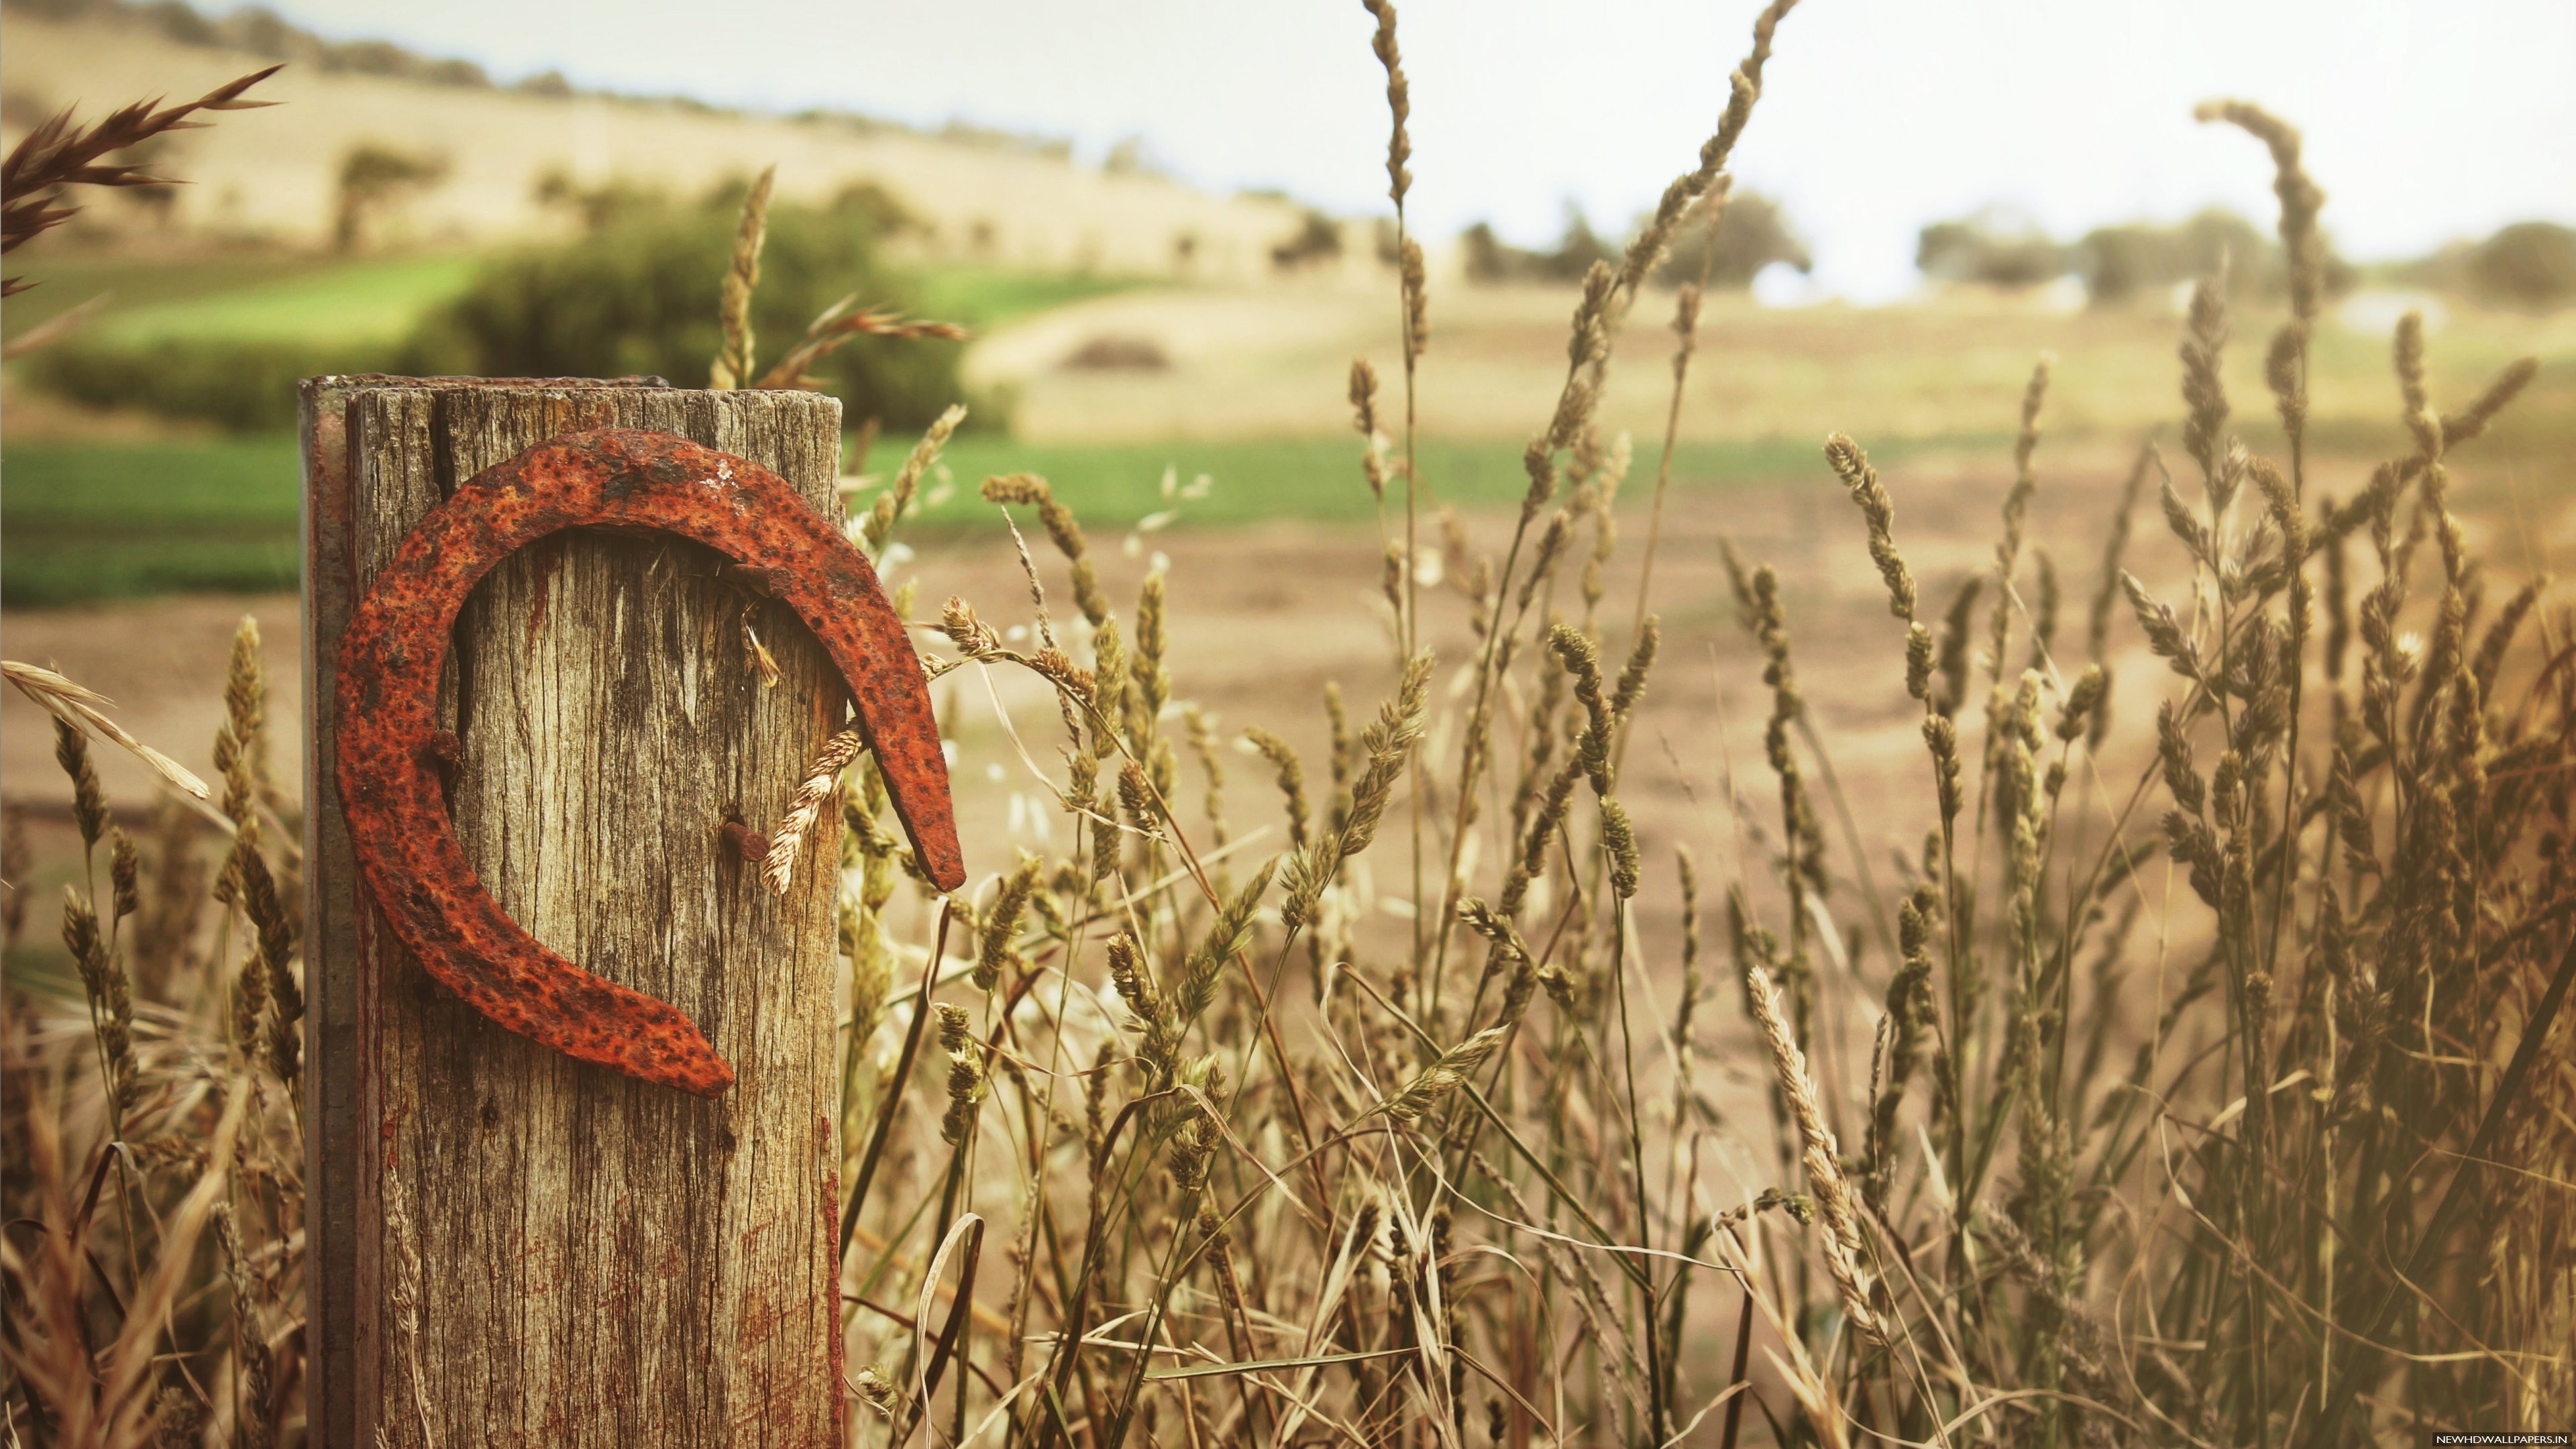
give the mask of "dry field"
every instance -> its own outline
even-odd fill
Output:
[[[350,147],[370,142],[447,161],[447,179],[407,204],[388,240],[430,245],[491,244],[567,226],[535,198],[540,179],[558,170],[586,187],[626,181],[690,197],[777,163],[781,198],[826,201],[854,182],[875,181],[934,227],[937,252],[996,265],[1161,276],[1173,270],[1175,236],[1196,237],[1195,269],[1211,276],[1257,275],[1269,267],[1268,249],[1297,227],[1302,213],[1284,201],[1215,197],[1151,175],[1112,175],[1032,151],[950,142],[893,128],[714,113],[664,104],[451,87],[290,65],[259,92],[284,106],[239,123],[181,136],[157,162],[192,182],[170,205],[177,232],[316,247],[332,237],[338,167]],[[177,44],[152,25],[100,15],[57,22],[11,6],[0,28],[0,84],[13,98],[2,137],[13,144],[37,115],[70,104],[90,116],[139,96],[196,94],[267,63],[257,56]],[[111,197],[102,208],[113,219],[126,204]]]
[[[2044,298],[1965,289],[1900,306],[1764,308],[1742,294],[1712,294],[1702,308],[1701,349],[1680,417],[1682,439],[1818,441],[1834,428],[1877,441],[1985,438],[2004,448],[2032,362],[2044,354],[2057,358],[2047,426],[2052,440],[2083,440],[2122,452],[2174,416],[2173,356],[2180,305],[2067,311]],[[1346,429],[1348,363],[1365,355],[1384,377],[1398,376],[1398,314],[1391,273],[1376,276],[1290,277],[1254,286],[1145,289],[1092,299],[1009,324],[975,343],[966,362],[970,381],[1014,387],[1020,433],[1044,441],[1307,436]],[[2388,330],[2408,306],[2426,309],[2436,389],[2471,392],[2517,356],[2539,356],[2544,369],[2514,426],[2563,445],[2576,427],[2576,311],[2534,318],[2375,289],[2345,299],[2318,328],[2311,389],[2317,429],[2334,449],[2367,455],[2387,434]],[[1552,406],[1564,370],[1565,325],[1578,297],[1573,287],[1472,286],[1433,274],[1419,422],[1427,435],[1521,441]],[[1619,339],[1601,425],[1648,445],[1663,432],[1674,295],[1647,291]],[[1170,359],[1167,369],[1107,370],[1064,366],[1084,344],[1106,338],[1150,342]],[[2241,345],[2225,361],[2230,390],[2250,398],[2262,390],[2261,348]],[[2257,307],[2234,319],[2239,337],[2256,340],[2279,324],[2279,312]],[[2267,418],[2247,416],[2248,438],[2263,437]]]

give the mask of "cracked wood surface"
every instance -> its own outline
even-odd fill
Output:
[[[778,817],[812,753],[845,716],[845,696],[827,660],[791,611],[716,580],[717,554],[675,538],[569,533],[520,551],[477,586],[458,624],[441,712],[463,744],[449,799],[464,850],[500,905],[544,943],[596,973],[666,1000],[694,1019],[739,1075],[724,1097],[701,1099],[574,1062],[496,1026],[435,986],[362,901],[327,786],[329,681],[307,692],[313,837],[314,1108],[316,1421],[327,1445],[815,1445],[838,1443],[831,871],[806,871],[783,901],[717,835],[729,811],[757,824]],[[684,391],[626,385],[368,381],[316,387],[308,410],[308,658],[329,659],[348,608],[419,517],[473,474],[551,436],[607,425],[664,430],[770,467],[827,515],[837,508],[838,404],[810,394]],[[778,662],[779,684],[764,688],[743,637],[747,620]]]

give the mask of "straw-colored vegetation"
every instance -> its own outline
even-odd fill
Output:
[[[1613,343],[1672,231],[1724,203],[1727,160],[1754,113],[1782,0],[1763,15],[1719,128],[1622,257],[1585,278],[1557,401],[1529,442],[1517,525],[1497,556],[1447,526],[1414,440],[1417,375],[1440,365],[1438,297],[1403,266],[1397,366],[1351,369],[1351,475],[1382,521],[1386,650],[1320,699],[1332,745],[1314,758],[1258,727],[1232,752],[1177,679],[1161,572],[1130,602],[1104,592],[1078,518],[1041,477],[993,476],[982,495],[1024,529],[1028,602],[898,599],[945,637],[927,670],[1034,674],[1054,706],[1015,720],[1015,765],[1041,773],[1067,824],[1061,850],[1004,861],[955,899],[918,882],[867,757],[777,762],[808,788],[771,840],[770,876],[839,868],[846,977],[841,1231],[858,1442],[1084,1444],[2333,1444],[2414,1441],[2419,1425],[2547,1429],[2576,1407],[2575,1060],[2560,1016],[2576,951],[2567,850],[2576,680],[2567,614],[2473,558],[2449,502],[2451,470],[2531,376],[2525,365],[2465,398],[2432,395],[2420,325],[2397,330],[2385,464],[2349,499],[2310,489],[2307,384],[2321,200],[2289,127],[2249,105],[2212,110],[2272,149],[2292,310],[2258,347],[2280,449],[2251,452],[2233,423],[2225,286],[2202,285],[2182,331],[2176,460],[2144,447],[2090,579],[2060,578],[2029,534],[2052,371],[2030,373],[1991,563],[1961,579],[1917,573],[1902,508],[1856,439],[1834,436],[1813,468],[1853,501],[1848,569],[1885,584],[1884,673],[1883,696],[1919,719],[1925,751],[1915,798],[1875,802],[1923,831],[1901,860],[1870,859],[1799,686],[1800,623],[1771,568],[1729,555],[1746,646],[1770,693],[1761,760],[1736,768],[1712,731],[1685,767],[1726,823],[1715,858],[1644,851],[1620,793],[1639,701],[1668,684],[1650,582],[1613,597],[1614,499],[1637,459],[1597,426]],[[76,727],[62,741],[92,875],[60,908],[87,1002],[8,1014],[10,1416],[77,1442],[188,1442],[186,1424],[262,1444],[296,1415],[295,834],[265,772],[255,640],[238,651],[221,746],[226,852],[209,878],[174,807],[139,848],[110,819]],[[947,420],[855,514],[865,547],[895,544]],[[1768,1112],[1720,1114],[1712,1042],[1741,1011]],[[1389,191],[1403,220],[1406,86],[1392,5],[1371,0],[1393,114]],[[2158,516],[2190,569],[2159,592],[2129,570]],[[1249,766],[1277,788],[1266,820],[1228,816],[1223,775]],[[1689,287],[1674,319],[1676,397],[1702,340]],[[1435,658],[1432,613],[1463,612],[1474,648]],[[2170,672],[2110,669],[2133,628]],[[759,375],[748,329],[722,367]]]

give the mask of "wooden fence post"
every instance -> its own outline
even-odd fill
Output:
[[[730,812],[762,830],[779,816],[813,752],[845,717],[846,695],[824,654],[792,613],[718,580],[716,554],[674,538],[563,534],[514,555],[477,586],[456,628],[441,711],[463,745],[448,797],[460,842],[497,902],[541,941],[593,972],[664,999],[691,1017],[738,1073],[729,1093],[704,1099],[571,1061],[496,1026],[436,986],[387,932],[357,878],[333,777],[334,656],[353,605],[421,515],[477,472],[558,434],[609,426],[665,431],[760,463],[835,518],[839,404],[812,393],[686,391],[644,384],[325,378],[304,386],[309,1388],[314,1443],[328,1449],[443,1445],[838,1445],[842,1408],[835,1257],[833,873],[812,870],[781,900],[717,833]],[[746,634],[755,630],[779,672],[765,684]]]

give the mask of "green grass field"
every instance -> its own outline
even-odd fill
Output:
[[[295,585],[298,470],[290,437],[257,435],[194,443],[21,443],[9,447],[0,499],[0,600],[20,608],[184,590],[269,590]],[[2012,412],[1997,406],[1983,435],[1951,435],[1956,410],[1909,407],[1958,375],[1964,338],[2005,331],[2016,378],[2043,325],[2094,338],[2049,400],[2057,436],[2130,436],[2130,416],[2171,406],[2167,329],[2122,317],[2041,318],[1954,308],[1744,312],[1730,323],[1729,346],[1763,366],[1736,374],[1742,387],[1878,399],[1885,427],[1862,429],[1881,460],[1929,450],[1969,450],[2000,458]],[[5,333],[13,337],[93,295],[112,294],[90,334],[145,355],[157,343],[323,344],[356,365],[470,282],[477,258],[453,254],[343,260],[245,252],[155,263],[48,256],[22,269],[41,285],[8,307]],[[983,520],[975,486],[990,473],[1038,472],[1097,530],[1122,530],[1166,510],[1179,528],[1278,518],[1361,521],[1373,512],[1349,433],[1195,442],[1047,445],[973,432],[956,440],[923,500],[919,526],[935,529]],[[2482,450],[2527,461],[2539,486],[2560,488],[2576,418],[2576,322],[2463,313],[2437,337],[2437,395],[2464,400],[2512,355],[2537,350],[2545,363],[2531,394]],[[2330,327],[2316,344],[2314,448],[2375,457],[2397,434],[2385,393],[2385,341]],[[979,329],[1133,285],[1116,279],[949,267],[916,277],[919,312]],[[1507,507],[1525,489],[1517,438],[1425,440],[1421,472],[1440,502]],[[1748,480],[1813,476],[1814,440],[1776,437],[1685,445],[1676,461],[1676,486],[1696,491]],[[2277,428],[2260,399],[2261,347],[2242,343],[2230,356],[2240,429],[2259,447]],[[863,469],[890,474],[910,439],[885,437]],[[1630,504],[1647,496],[1653,440],[1642,432]],[[1782,404],[1777,415],[1824,416],[1836,407]],[[1886,375],[1855,373],[1851,357],[1883,358]]]
[[[429,312],[469,286],[483,258],[470,252],[344,259],[242,251],[182,260],[84,259],[50,256],[11,269],[39,285],[11,301],[0,321],[0,337],[14,338],[89,300],[105,299],[80,335],[101,343],[134,348],[162,341],[307,341],[333,343],[399,341]],[[1132,282],[1095,276],[1029,274],[986,267],[932,269],[913,278],[922,315],[981,329],[1060,305],[1125,289]]]
[[[155,444],[22,444],[9,448],[0,500],[0,601],[14,608],[192,590],[264,591],[296,586],[299,470],[292,437],[270,435],[199,442]],[[918,527],[968,526],[985,518],[977,487],[991,473],[1031,472],[1046,476],[1086,525],[1121,530],[1170,509],[1174,528],[1278,518],[1359,521],[1375,507],[1360,475],[1355,437],[1091,446],[1047,446],[972,435],[955,440],[923,497]],[[1510,504],[1527,486],[1515,444],[1433,440],[1422,445],[1421,468],[1442,501],[1473,507]],[[1704,490],[1751,478],[1776,478],[1813,465],[1812,447],[1800,440],[1684,447],[1676,460],[1676,488]],[[902,440],[887,440],[865,462],[870,473],[888,474],[901,461]],[[1642,462],[1625,502],[1643,505],[1651,464]],[[1177,496],[1162,492],[1168,470]]]
[[[298,575],[298,467],[291,438],[263,437],[176,444],[98,446],[26,444],[9,447],[0,481],[0,602],[21,607],[190,590],[255,591],[292,587]]]
[[[172,340],[367,342],[399,340],[424,314],[468,285],[480,260],[471,254],[444,254],[348,260],[244,252],[181,261],[63,260],[48,256],[12,271],[23,271],[39,286],[9,304],[4,334],[12,338],[93,297],[105,300],[80,335],[122,347]]]
[[[988,329],[1010,320],[1089,298],[1131,289],[1137,282],[1089,275],[1047,275],[971,267],[933,269],[914,278],[922,315],[932,319],[960,323],[972,329]]]

